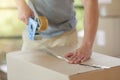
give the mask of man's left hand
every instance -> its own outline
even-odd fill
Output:
[[[69,61],[69,63],[74,64],[78,64],[88,60],[88,58],[89,60],[92,52],[92,50],[85,47],[80,47],[82,48],[79,48],[72,52],[70,52],[66,54],[65,55],[65,59],[66,57]]]

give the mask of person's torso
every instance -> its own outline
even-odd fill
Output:
[[[75,28],[76,24],[76,20],[75,16],[74,5],[73,6],[74,1],[72,0],[30,0],[32,3],[36,11],[39,16],[43,16],[47,17],[47,18],[49,22],[49,26],[47,30],[43,32],[39,33],[42,35],[50,37],[51,36],[55,36],[61,34],[66,31],[68,31],[74,28]]]

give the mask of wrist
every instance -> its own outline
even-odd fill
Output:
[[[92,42],[84,42],[84,40],[81,46],[81,47],[92,50],[93,44]]]

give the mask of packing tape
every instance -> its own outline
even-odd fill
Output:
[[[43,16],[40,16],[38,17],[41,25],[38,27],[38,32],[46,30],[48,27],[48,19],[47,18]]]

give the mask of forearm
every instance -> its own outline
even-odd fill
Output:
[[[99,14],[98,7],[98,1],[96,0],[83,0],[84,7],[85,11],[85,15],[84,20],[85,18],[84,25],[84,36],[82,46],[89,46],[87,47],[92,48],[96,34],[98,25],[98,18]]]
[[[27,6],[26,1],[27,0],[15,0],[15,1],[17,8],[21,8],[25,6]]]

